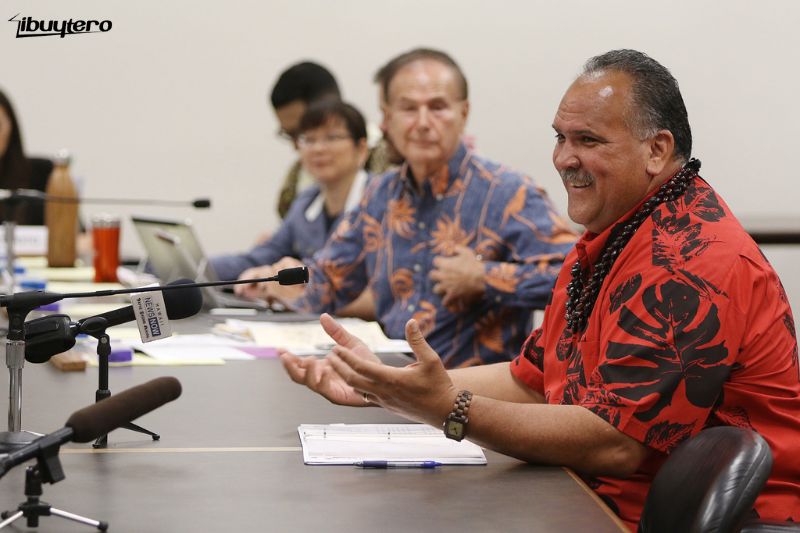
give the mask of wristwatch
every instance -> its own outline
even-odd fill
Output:
[[[446,437],[460,442],[466,435],[466,426],[469,420],[468,413],[473,394],[469,391],[465,390],[461,390],[458,394],[455,400],[453,409],[448,415],[443,425],[443,430]]]

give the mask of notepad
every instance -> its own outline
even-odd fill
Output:
[[[487,463],[483,450],[475,444],[467,440],[457,441],[446,438],[441,430],[425,424],[331,424],[326,425],[304,424],[297,427],[303,451],[304,463],[311,465],[353,465],[360,461],[382,460],[399,462],[408,461],[436,461],[446,465],[483,465]]]

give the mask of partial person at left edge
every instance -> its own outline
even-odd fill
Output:
[[[20,126],[10,100],[4,92],[0,89],[0,189],[32,189],[44,191],[53,168],[52,160],[41,158],[28,158],[24,151]],[[8,219],[22,225],[44,225],[44,202],[17,202],[12,208],[0,201],[0,222]]]

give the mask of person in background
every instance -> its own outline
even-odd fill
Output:
[[[367,174],[362,167],[367,156],[366,123],[360,112],[350,104],[335,99],[318,101],[307,108],[295,127],[297,146],[304,171],[313,177],[314,185],[301,192],[294,201],[280,227],[271,238],[243,254],[212,257],[211,264],[218,277],[225,280],[272,276],[272,265],[283,258],[290,257],[299,261],[308,260],[324,243],[341,219],[344,212],[358,205],[367,181]],[[256,297],[255,286],[236,285],[242,295]]]
[[[25,155],[20,127],[11,102],[4,92],[0,90],[0,189],[33,189],[44,191],[53,168],[52,160],[40,158],[30,158]],[[17,201],[13,206],[0,201],[0,221],[8,219],[23,225],[44,225],[44,202]]]
[[[342,98],[336,79],[332,73],[324,67],[314,62],[305,61],[293,65],[280,74],[270,94],[270,101],[280,127],[277,135],[293,143],[294,149],[299,149],[298,141],[300,120],[308,107],[317,101]],[[290,168],[285,177],[280,189],[277,210],[282,219],[286,216],[293,201],[300,191],[313,184],[314,180],[304,168],[300,158]],[[368,131],[368,142],[371,146],[362,165],[369,174],[380,173],[386,170],[390,164],[384,154],[385,150],[380,142],[372,146]]]
[[[573,245],[575,237],[532,179],[472,153],[461,140],[470,107],[466,77],[452,58],[439,50],[415,49],[390,61],[391,69],[384,70],[385,118],[387,133],[405,161],[401,167],[371,180],[360,204],[340,225],[309,266],[312,279],[299,299],[296,288],[263,283],[263,290],[296,310],[337,313],[368,288],[373,292],[377,318],[389,338],[402,338],[406,320],[413,317],[420,321],[427,338],[439,351],[447,367],[455,367],[509,360],[518,350],[531,327],[532,310],[545,307],[564,256]]]
[[[338,345],[326,359],[302,358],[283,352],[281,358],[292,379],[311,388],[335,403],[354,406],[379,405],[408,418],[442,428],[449,438],[460,440],[466,436],[479,445],[529,462],[566,466],[578,472],[588,484],[635,532],[653,478],[673,448],[709,426],[728,425],[755,430],[770,444],[774,460],[771,473],[752,513],[767,520],[800,522],[800,381],[795,326],[787,296],[775,271],[714,189],[699,174],[700,162],[691,158],[692,138],[686,109],[676,80],[663,65],[635,50],[615,50],[590,59],[562,98],[552,125],[557,138],[552,158],[567,191],[569,216],[587,230],[565,261],[540,328],[532,333],[513,362],[448,371],[424,337],[418,320],[408,320],[405,333],[418,361],[403,368],[389,368],[327,315],[320,321]]]
[[[299,147],[297,141],[300,133],[299,128],[301,119],[308,107],[316,101],[331,99],[335,100],[340,99],[340,91],[336,80],[329,70],[315,62],[305,61],[291,66],[281,73],[273,86],[269,99],[279,125],[278,136],[292,143],[296,151]],[[289,169],[283,180],[279,194],[277,209],[281,218],[285,218],[295,198],[300,191],[313,184],[313,178],[304,171],[301,160],[299,158]]]

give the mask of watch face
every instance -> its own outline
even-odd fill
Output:
[[[448,420],[446,427],[446,434],[452,438],[459,439],[463,438],[464,424],[460,422],[452,420]]]

